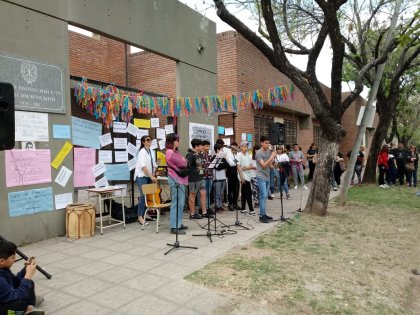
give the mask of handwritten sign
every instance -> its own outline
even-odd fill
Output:
[[[101,147],[105,146],[109,144],[113,143],[111,136],[111,133],[106,133],[106,134],[99,136],[99,140]]]
[[[54,196],[55,198],[55,208],[56,210],[61,209],[63,209],[67,207],[67,205],[73,203],[73,195],[70,191],[70,193],[58,194]]]
[[[156,131],[156,138],[159,139],[164,139],[166,138],[165,129],[163,128],[157,128]]]
[[[44,113],[26,112],[19,111],[15,111],[15,141],[30,141],[49,142],[48,114]]]
[[[110,150],[99,150],[99,154],[98,161],[100,163],[112,163],[112,151]]]
[[[130,180],[130,171],[126,162],[122,164],[107,164],[106,167],[105,177],[109,180]]]
[[[74,187],[78,187],[93,186],[95,182],[95,178],[92,172],[92,168],[96,163],[96,150],[89,148],[74,148]]]
[[[128,153],[134,157],[136,157],[137,153],[137,147],[132,144],[133,143],[128,143],[127,150]]]
[[[102,178],[95,182],[95,188],[105,187],[109,186],[109,185],[108,181],[106,177],[102,177]]]
[[[114,151],[115,157],[115,162],[127,162],[128,160],[128,156],[127,151]]]
[[[59,184],[60,186],[65,187],[72,173],[72,171],[64,166],[63,165],[60,171],[55,179],[55,182]]]
[[[129,123],[127,127],[127,132],[132,135],[136,137],[137,137],[138,129],[136,126],[130,123]]]
[[[113,125],[113,132],[116,133],[126,133],[127,131],[127,124],[124,122],[114,122]]]
[[[226,128],[225,131],[225,135],[228,136],[234,135],[234,131],[233,128]]]
[[[139,128],[144,128],[149,129],[151,125],[150,119],[140,119],[134,118],[134,125]]]
[[[71,137],[70,125],[58,125],[54,124],[53,127],[53,138],[58,139],[70,139]]]
[[[151,123],[151,128],[158,128],[159,126],[159,118],[152,118],[150,119]]]
[[[170,125],[165,125],[165,129],[166,135],[174,133],[174,129],[172,124]]]
[[[160,140],[159,140],[158,144],[159,143],[160,150],[164,150],[165,148],[165,146],[166,140],[164,139]]]
[[[102,133],[102,126],[101,124],[82,119],[76,117],[72,117],[72,141],[73,145],[76,145],[91,148],[100,149],[100,144],[98,140]]]
[[[71,150],[72,150],[73,146],[69,141],[66,141],[62,148],[54,159],[52,163],[51,164],[56,170]]]
[[[137,160],[138,159],[134,158],[130,160],[129,160],[127,164],[130,171],[134,169],[136,166]]]
[[[97,177],[104,173],[106,170],[105,164],[101,163],[100,163],[96,164],[96,165],[92,167],[92,171],[95,177]]]
[[[22,191],[8,193],[9,217],[15,217],[25,215],[32,214],[45,211],[53,211],[53,198],[52,187],[47,188],[37,189]]]
[[[125,149],[123,150],[127,149],[127,138],[114,138],[114,149]]]
[[[158,144],[157,139],[153,139],[155,140],[152,140],[150,149],[153,150],[157,149],[158,148]]]
[[[41,150],[15,150],[5,151],[6,181],[6,187],[12,187],[45,183],[51,183],[51,169],[50,165],[51,161],[50,153],[50,149],[43,149]]]
[[[246,141],[246,137],[247,137],[246,133],[242,133],[241,135],[241,139],[242,141]]]
[[[142,129],[138,129],[137,135],[137,139],[141,139],[144,136],[148,136],[149,134],[149,130]]]
[[[189,142],[190,144],[192,139],[206,140],[210,142],[210,148],[214,148],[214,126],[212,125],[193,123],[189,123]]]

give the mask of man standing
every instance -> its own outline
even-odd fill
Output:
[[[211,201],[210,197],[212,188],[213,181],[212,177],[213,175],[211,170],[208,170],[208,166],[210,165],[211,161],[209,152],[210,146],[210,142],[207,140],[203,140],[202,143],[203,147],[202,148],[202,154],[201,152],[203,166],[204,168],[204,177],[206,184],[206,198],[207,210],[210,210],[210,205]]]
[[[268,137],[262,136],[260,140],[261,145],[261,149],[256,152],[255,158],[257,162],[257,182],[259,189],[259,198],[260,214],[259,220],[263,223],[267,223],[274,218],[272,218],[266,214],[266,202],[268,195],[270,183],[270,166],[275,158],[276,156],[276,152],[270,152],[269,148],[270,144]]]
[[[408,151],[404,148],[404,143],[400,142],[398,144],[398,148],[392,149],[391,153],[395,158],[397,166],[398,176],[397,174],[399,181],[400,185],[404,185],[404,176],[406,172],[406,168],[405,168],[408,155]]]
[[[236,155],[238,151],[237,143],[233,142],[231,145],[231,149],[227,150],[227,154],[226,159],[229,165],[227,169],[228,187],[228,194],[229,210],[232,211],[239,209],[237,204],[238,196],[238,188],[239,184],[237,168],[237,162]]]
[[[358,185],[361,185],[362,183],[362,172],[364,164],[365,158],[365,153],[364,155],[365,148],[364,146],[360,146],[360,149],[357,156],[354,168],[354,171],[352,175],[351,181],[351,185],[354,185],[354,179],[355,175],[357,175],[358,181]],[[350,159],[352,151],[349,151],[347,155],[348,160]]]

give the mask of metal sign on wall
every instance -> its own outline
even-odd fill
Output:
[[[65,100],[63,70],[58,66],[45,64],[29,60],[21,59],[4,55],[0,55],[0,79],[5,82],[9,82],[14,85],[15,99],[15,108],[21,110],[43,112],[62,113],[66,113],[65,104]]]

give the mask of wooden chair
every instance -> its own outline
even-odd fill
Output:
[[[144,217],[145,219],[149,210],[155,210],[157,215],[156,220],[156,233],[158,233],[159,224],[160,216],[160,211],[161,209],[170,207],[171,203],[161,203],[161,200],[159,194],[161,190],[157,185],[158,184],[155,183],[151,184],[145,184],[141,186],[142,188],[142,192],[144,196],[145,200],[146,211]],[[142,227],[142,231],[144,229],[145,223],[143,223]]]

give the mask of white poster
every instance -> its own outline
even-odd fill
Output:
[[[234,133],[233,128],[225,128],[225,135],[228,136],[234,135]]]
[[[150,149],[153,150],[158,148],[158,144],[157,139],[156,139],[152,140],[152,141]]]
[[[136,137],[138,132],[138,128],[133,124],[129,123],[127,127],[127,132],[132,135]]]
[[[159,126],[159,118],[151,118],[151,128],[158,128]]]
[[[174,133],[174,129],[172,124],[170,125],[165,125],[165,129],[166,135],[173,133]]]
[[[166,140],[164,139],[160,140],[159,141],[159,146],[160,150],[164,150],[165,148],[165,144]]]
[[[247,139],[247,134],[246,133],[242,133],[241,138],[242,141],[246,141]]]
[[[115,159],[115,161],[116,163],[121,162],[127,162],[128,160],[128,156],[127,151],[114,151]]]
[[[70,191],[70,193],[67,193],[55,195],[55,208],[56,210],[61,209],[63,209],[67,207],[67,205],[73,203],[73,195]]]
[[[128,143],[127,150],[127,152],[133,156],[134,157],[136,157],[137,153],[137,147],[132,144],[133,143]]]
[[[225,139],[221,139],[223,140],[225,145],[228,146],[230,146],[231,142],[230,138],[223,138]]]
[[[31,141],[48,142],[49,140],[48,113],[25,112],[21,111],[15,111],[15,141]]]
[[[95,177],[97,177],[102,174],[106,171],[106,168],[104,163],[100,163],[96,164],[96,165],[92,167],[92,171]]]
[[[132,158],[134,159],[129,160],[127,164],[130,171],[134,169],[136,166],[137,159],[136,158]]]
[[[156,131],[156,138],[159,139],[165,139],[166,137],[165,133],[165,129],[163,128],[157,128]]]
[[[136,141],[136,146],[137,150],[140,150],[141,145],[141,141],[142,140],[138,139]]]
[[[112,143],[112,140],[111,135],[112,134],[109,133],[99,136],[99,139],[101,146],[102,147]]]
[[[59,184],[60,186],[65,187],[72,173],[72,171],[66,167],[64,166],[63,165],[57,176],[55,179],[55,182]]]
[[[99,150],[99,163],[107,163],[112,164],[112,151],[110,150]]]
[[[195,123],[189,123],[189,145],[191,148],[191,140],[194,139],[206,140],[210,142],[210,148],[214,148],[214,126],[212,125],[201,124]]]
[[[114,138],[114,149],[125,149],[123,150],[127,149],[127,138]]]
[[[127,131],[127,124],[124,122],[114,122],[113,125],[113,132],[116,133],[126,133]]]
[[[95,182],[95,188],[108,187],[109,185],[108,181],[107,181],[106,177],[102,177],[102,178]]]
[[[138,129],[137,135],[137,139],[141,139],[144,136],[148,136],[149,134],[149,130],[142,129]]]

